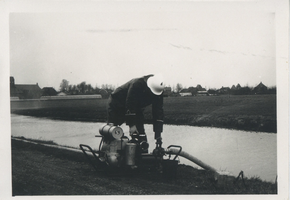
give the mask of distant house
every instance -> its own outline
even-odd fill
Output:
[[[12,99],[16,99],[18,98],[19,100],[19,96],[20,96],[22,92],[18,89],[17,89],[15,85],[15,81],[13,77],[10,77],[10,98]]]
[[[64,92],[61,92],[56,95],[58,96],[64,96],[68,95]]]
[[[45,87],[43,88],[42,89],[42,96],[56,96],[57,95],[57,91],[52,87]]]
[[[206,89],[202,87],[202,86],[198,84],[196,87],[192,87],[192,86],[186,89],[183,89],[179,92],[180,96],[193,96],[198,95],[198,92],[206,92]]]
[[[184,96],[182,97],[187,96],[192,96],[192,93],[187,89],[183,89],[179,92],[180,96]]]
[[[261,82],[253,89],[253,90],[255,94],[260,94],[267,93],[268,88]]]
[[[198,91],[198,89],[194,87],[190,87],[187,89],[189,93],[190,91],[192,95],[196,95]]]
[[[209,93],[206,91],[198,91],[197,94],[199,96],[209,96]]]
[[[20,99],[38,99],[41,97],[42,93],[42,91],[40,87],[39,87],[37,83],[35,84],[15,84],[15,80],[14,77],[10,77],[10,96],[13,100],[14,99],[18,97]]]
[[[240,90],[241,88],[240,84],[235,85],[237,86],[233,85],[232,84],[231,90]]]
[[[166,97],[171,95],[172,91],[171,87],[165,87],[164,89],[163,96],[165,96]]]
[[[207,91],[210,96],[213,95],[217,95],[217,91],[214,89],[210,89]]]
[[[230,88],[229,87],[225,87],[221,86],[223,87],[219,89],[218,92],[220,94],[229,94],[230,90]]]

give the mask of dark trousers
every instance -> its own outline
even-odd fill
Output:
[[[107,123],[111,123],[115,125],[115,126],[119,125],[119,126],[123,124],[125,122],[127,110],[125,106],[121,105],[118,101],[114,99],[110,96],[108,101],[107,118]],[[139,110],[141,111],[136,112],[136,124],[135,124],[137,129],[140,134],[145,133],[144,124],[144,117],[142,109]]]

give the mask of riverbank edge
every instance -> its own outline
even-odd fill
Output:
[[[199,115],[195,116],[189,115],[185,115],[181,117],[179,116],[165,116],[164,120],[164,124],[171,125],[184,125],[202,127],[208,127],[221,128],[254,132],[264,132],[276,134],[277,132],[277,125],[276,120],[270,119],[266,117],[260,116],[207,116]],[[77,112],[73,110],[63,109],[25,109],[21,110],[15,110],[11,111],[11,114],[21,115],[28,116],[51,119],[56,120],[70,121],[91,122],[96,122],[105,123],[107,119],[107,114],[102,112],[91,111],[85,110],[82,111],[78,110]],[[152,120],[151,122],[150,117],[145,111],[145,124],[152,124]]]
[[[221,184],[215,184],[209,174],[205,173],[205,170],[199,170],[195,168],[179,164],[177,168],[181,169],[178,171],[180,179],[176,182],[166,183],[175,188],[183,184],[184,186],[193,187],[195,192],[189,194],[277,194],[277,183],[262,181],[257,177],[238,179],[233,176],[232,175],[231,180],[238,180],[234,185],[232,182],[224,182]],[[25,151],[31,151],[35,160],[38,156],[33,153],[40,152],[43,154],[49,154],[49,158],[51,158],[53,163],[56,158],[60,157],[64,159],[63,165],[69,164],[73,161],[76,166],[80,162],[90,168],[89,164],[82,154],[80,149],[61,146],[56,144],[51,141],[45,141],[28,139],[23,137],[12,137],[12,160],[19,159],[26,159],[26,161],[30,163],[30,159],[18,153],[13,153],[18,148],[22,153],[24,149],[20,148],[26,147]],[[36,174],[21,174],[25,177],[21,180],[16,178],[20,176],[18,170],[21,169],[22,171],[25,166],[15,166],[14,162],[12,162],[12,173],[13,187],[14,191],[25,190],[25,188],[18,188],[20,185],[26,187],[28,182],[20,183],[26,180],[25,176],[33,176]],[[161,189],[155,188],[154,189],[157,194],[172,194],[171,192],[167,193]],[[181,191],[176,191],[176,194],[187,194],[192,189],[186,188],[189,190]],[[38,171],[39,165],[31,163]],[[53,180],[56,182],[62,182],[65,180]],[[148,184],[152,184],[153,180],[149,180]],[[121,192],[115,194],[119,195],[125,194]],[[43,174],[38,174],[38,176],[46,176]],[[18,174],[15,179],[13,175]],[[193,180],[188,177],[192,175]],[[49,170],[54,171],[57,169],[50,169]],[[38,178],[43,180],[44,177]],[[27,185],[32,190],[31,186]],[[14,194],[15,195],[22,195],[20,194]],[[105,179],[108,177],[102,177]],[[37,181],[38,177],[35,178]],[[142,180],[146,182],[147,180]]]

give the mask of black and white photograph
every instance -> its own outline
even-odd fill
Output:
[[[213,199],[220,198],[287,199],[289,194],[288,153],[289,113],[288,50],[289,2],[284,0],[238,1],[117,1],[46,0],[14,0],[0,3],[1,18],[3,52],[1,59],[1,125],[2,136],[1,147],[1,166],[3,198],[51,197],[56,198],[77,197],[116,198],[184,198]]]

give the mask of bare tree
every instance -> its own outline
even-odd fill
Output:
[[[115,88],[116,87],[110,84],[102,84],[101,87],[101,89],[108,90],[114,90]]]
[[[60,91],[63,92],[67,92],[69,88],[69,81],[68,81],[65,79],[63,79],[60,85]]]
[[[177,83],[176,88],[176,92],[178,92],[183,88],[181,84],[179,83]]]

